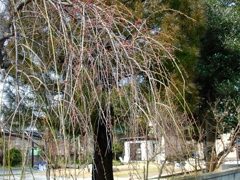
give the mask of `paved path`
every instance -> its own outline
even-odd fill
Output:
[[[10,170],[6,168],[0,168],[0,179],[3,180],[21,180],[19,179],[28,180],[34,180],[32,179],[39,180],[45,180],[46,174],[45,172],[41,172],[38,170],[34,170],[30,168],[25,168],[24,173],[21,173],[24,171],[20,168],[13,168]]]
[[[146,163],[132,163],[127,165],[115,166],[114,168],[115,172],[114,173],[114,179],[117,180],[133,180],[144,179],[144,174],[146,167]],[[12,169],[12,173],[8,173],[8,169],[2,169],[4,168],[0,169],[0,180],[20,180],[22,175],[23,179],[24,180],[47,180],[46,177],[46,173],[45,171],[33,170],[29,168],[26,168],[25,171],[24,175],[21,174],[22,170],[19,168],[14,168]],[[91,173],[88,168],[81,168],[79,169],[57,169],[53,171],[52,169],[51,173],[51,180],[91,180]],[[149,166],[148,178],[151,179],[157,179],[159,172],[160,168],[160,164],[150,163]],[[170,165],[163,169],[163,171],[162,175],[170,175],[174,173],[180,173],[185,171],[182,168],[178,167],[174,167]],[[186,166],[185,170],[186,171],[190,168]],[[77,177],[78,178],[73,178],[73,177]],[[10,178],[9,174],[11,174]]]

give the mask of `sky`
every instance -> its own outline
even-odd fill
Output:
[[[6,0],[0,0],[0,13],[4,11],[5,9],[5,4],[3,2]]]

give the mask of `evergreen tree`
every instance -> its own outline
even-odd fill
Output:
[[[238,39],[239,34],[238,30],[240,25],[239,20],[239,7],[236,2],[214,0],[210,1],[205,1],[207,5],[207,10],[206,12],[208,20],[206,33],[202,41],[201,59],[199,60],[198,67],[198,83],[201,88],[200,95],[201,102],[199,106],[199,111],[197,115],[199,121],[205,124],[205,130],[207,146],[206,153],[207,162],[209,162],[208,171],[214,171],[217,163],[220,156],[215,159],[211,156],[215,140],[218,135],[219,131],[217,127],[217,120],[214,115],[213,106],[217,101],[217,108],[222,117],[225,112],[225,109],[229,109],[228,110],[223,122],[225,131],[229,131],[238,124],[239,88],[239,56],[239,37]]]
[[[173,62],[166,62],[166,67],[169,72],[169,77],[174,83],[172,84],[176,100],[177,104],[182,104],[180,107],[184,104],[189,106],[183,110],[190,113],[195,111],[199,102],[198,93],[198,87],[195,82],[196,78],[196,66],[201,46],[200,41],[205,32],[206,17],[205,16],[205,5],[200,0],[196,1],[185,0],[181,1],[175,0],[165,0],[143,1],[133,0],[128,2],[123,1],[132,11],[136,18],[140,21],[146,21],[146,23],[151,30],[151,34],[156,38],[165,44],[169,45],[167,51],[173,55],[175,59],[174,63],[178,65],[180,70],[174,67],[177,67],[171,63]]]

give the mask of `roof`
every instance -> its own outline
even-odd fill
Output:
[[[152,137],[146,136],[148,137],[144,136],[139,136],[137,137],[133,137],[121,138],[121,140],[128,141],[137,141],[150,140],[155,140],[157,139]]]

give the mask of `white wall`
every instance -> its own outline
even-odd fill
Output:
[[[129,141],[125,141],[124,144],[124,156],[123,161],[127,163],[128,161],[129,163],[130,157],[130,142]]]
[[[228,148],[229,146],[230,141],[229,139],[231,134],[229,133],[225,133],[227,134],[222,134],[220,137],[220,139],[217,139],[215,143],[216,151],[217,155],[218,154],[222,151],[223,151],[224,148]],[[237,154],[236,149],[237,148],[233,147],[233,151],[228,154],[226,158],[226,160],[230,160],[237,159]]]
[[[163,138],[160,142],[155,140],[150,140],[126,141],[124,143],[124,159],[123,157],[124,162],[129,162],[131,157],[131,152],[130,148],[131,144],[135,143],[140,143],[141,155],[141,160],[144,161],[151,159],[156,161],[159,162],[165,159],[165,149],[162,147],[159,146],[164,145],[164,141]]]

